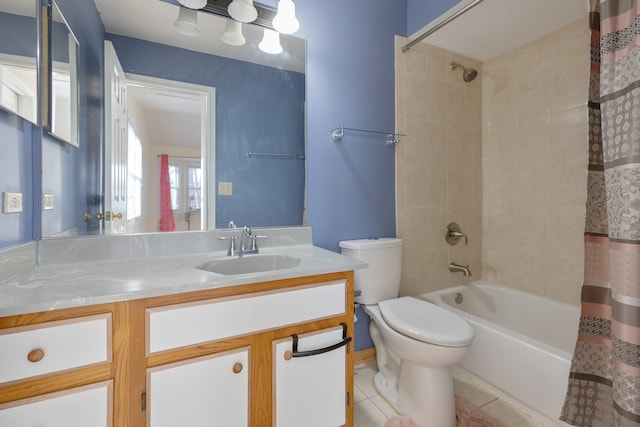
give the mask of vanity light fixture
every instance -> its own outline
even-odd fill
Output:
[[[259,49],[266,53],[273,54],[277,54],[282,53],[283,49],[280,43],[280,36],[278,32],[270,29],[264,28],[264,35],[262,40],[259,44]]]
[[[228,7],[228,12],[231,17],[237,21],[245,23],[248,23],[253,21],[257,18],[258,14],[257,10],[254,6],[252,0],[233,0],[231,4]]]
[[[293,0],[279,0],[276,17],[273,20],[273,27],[279,32],[283,34],[293,34],[298,30],[300,25],[298,20],[295,15],[295,6]]]
[[[242,33],[242,23],[234,20],[228,19],[226,25],[224,32],[221,34],[220,39],[224,42],[230,45],[235,46],[240,46],[244,45],[246,41]]]
[[[178,17],[174,23],[174,28],[179,32],[186,35],[191,36],[197,36],[200,32],[200,28],[197,21],[197,10],[185,7],[180,7],[179,13]]]
[[[207,3],[207,0],[178,0],[178,4],[179,3],[183,6],[190,9],[200,9],[204,7]]]

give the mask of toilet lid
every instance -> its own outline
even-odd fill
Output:
[[[402,334],[421,341],[438,345],[452,347],[463,347],[471,344],[475,334],[473,328],[462,318],[454,313],[434,304],[411,297],[402,297],[380,302],[378,305],[383,318],[390,327]]]

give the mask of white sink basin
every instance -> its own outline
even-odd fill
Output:
[[[205,263],[196,267],[199,269],[219,274],[230,275],[245,274],[261,272],[266,272],[297,267],[301,261],[299,257],[279,254],[254,254],[249,255],[220,258]]]

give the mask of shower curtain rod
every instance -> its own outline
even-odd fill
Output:
[[[436,25],[425,32],[412,41],[408,43],[400,49],[403,53],[407,51],[414,45],[435,32],[468,11],[483,1],[484,0],[476,0],[466,6]]]

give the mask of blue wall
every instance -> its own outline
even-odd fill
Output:
[[[304,185],[304,161],[297,159],[249,158],[246,152],[304,153],[304,128],[305,78],[303,74],[173,47],[132,38],[109,34],[107,38],[112,42],[125,72],[215,87],[216,91],[216,180],[233,182],[233,195],[216,197],[216,228],[224,228],[232,219],[238,224],[256,226],[302,225]],[[287,126],[278,125],[286,122]]]
[[[27,121],[11,113],[0,109],[0,145],[1,149],[0,162],[0,177],[1,181],[0,192],[13,192],[22,193],[23,199],[23,213],[0,214],[0,247],[11,246],[31,241],[33,237],[33,213],[34,185],[32,160],[33,156],[32,149],[34,145],[34,134],[38,132],[38,128]],[[0,202],[4,203],[4,197]]]
[[[407,0],[407,22],[406,35],[412,35],[433,20],[440,16],[460,2],[462,0],[439,0],[435,1],[415,0]]]
[[[384,140],[361,137],[346,136],[341,143],[333,143],[330,137],[331,130],[341,125],[379,131],[395,131],[394,52],[394,34],[404,34],[406,6],[404,1],[390,0],[359,0],[347,2],[333,0],[322,2],[297,2],[297,10],[301,23],[300,36],[307,39],[307,97],[308,101],[307,142],[308,223],[313,227],[315,244],[337,252],[339,240],[395,235],[395,151],[385,146]]]
[[[36,18],[0,12],[0,52],[7,54],[26,56],[32,57],[35,61],[37,46]],[[35,16],[35,4],[34,6],[34,16]]]

